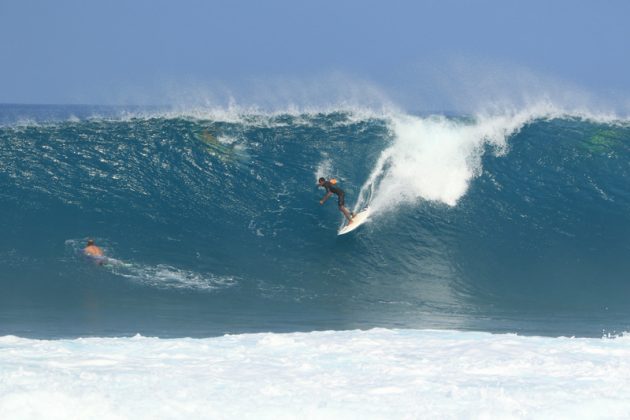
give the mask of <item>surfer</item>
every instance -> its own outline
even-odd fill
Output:
[[[103,252],[101,248],[95,245],[94,241],[92,239],[88,239],[87,244],[83,251],[86,256],[95,260],[99,265],[103,265],[105,261],[105,257]]]
[[[336,186],[336,180],[332,179],[328,181],[322,176],[318,181],[319,186],[321,186],[325,188],[327,192],[325,196],[320,200],[320,205],[323,205],[326,201],[332,194],[336,194],[338,197],[338,205],[339,209],[344,215],[348,221],[348,225],[352,223],[352,219],[354,215],[349,212],[345,207],[345,193],[343,190]]]

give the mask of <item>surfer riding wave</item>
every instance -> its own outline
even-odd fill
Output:
[[[325,196],[320,200],[320,205],[323,205],[332,194],[336,194],[338,197],[338,205],[339,209],[344,215],[348,221],[348,226],[353,222],[352,219],[355,215],[349,212],[345,206],[345,192],[340,188],[336,186],[336,180],[332,179],[327,181],[324,177],[320,177],[318,181],[319,186],[321,186],[325,188],[327,192]]]

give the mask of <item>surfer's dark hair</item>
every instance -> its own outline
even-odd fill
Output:
[[[94,245],[94,240],[90,239],[87,240],[87,245],[89,246]]]
[[[319,182],[325,182],[326,181],[324,177],[320,177],[319,180]]]

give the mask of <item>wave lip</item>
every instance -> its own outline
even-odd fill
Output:
[[[626,124],[625,120],[613,114],[594,113],[584,110],[565,110],[544,102],[519,111],[505,110],[495,114],[480,114],[475,116],[454,118],[440,115],[432,115],[424,117],[405,114],[393,114],[387,117],[393,137],[391,145],[382,151],[368,178],[362,186],[355,211],[370,205],[373,214],[395,209],[402,204],[426,200],[453,206],[466,194],[471,181],[482,173],[482,157],[488,146],[498,155],[506,154],[508,147],[508,139],[519,132],[525,125],[537,120],[566,119],[577,119],[614,124]]]

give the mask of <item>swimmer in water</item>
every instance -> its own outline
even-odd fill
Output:
[[[104,253],[100,247],[96,246],[93,240],[89,239],[86,246],[83,251],[85,255],[92,258],[97,261],[99,265],[103,265],[105,261]]]

